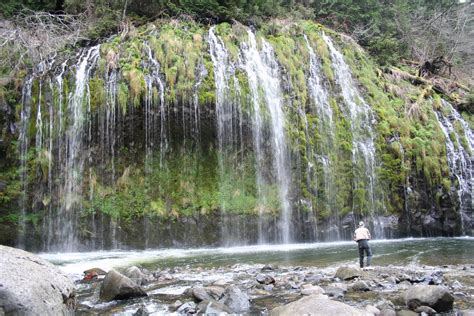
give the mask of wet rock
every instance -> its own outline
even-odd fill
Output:
[[[75,295],[73,282],[56,267],[50,263],[28,252],[22,250],[0,245],[0,315],[68,315],[73,314],[76,299]]]
[[[431,307],[425,306],[420,306],[413,310],[417,313],[425,313],[429,315],[432,315],[437,313],[436,310],[432,309]]]
[[[405,291],[404,296],[405,303],[411,310],[415,310],[417,307],[425,305],[430,307],[434,309],[438,312],[446,312],[452,310],[453,306],[454,297],[444,287],[431,285],[418,285],[420,286],[415,286]]]
[[[183,304],[177,309],[178,314],[179,313],[189,314],[193,314],[196,313],[197,309],[197,307],[195,303],[193,302],[187,302]]]
[[[359,292],[369,291],[371,290],[369,285],[364,281],[360,280],[353,284],[350,288],[352,291]]]
[[[275,283],[275,279],[271,276],[270,275],[258,274],[256,277],[257,282],[261,283],[259,284],[266,284],[264,285],[273,284]]]
[[[191,291],[192,296],[198,300],[199,301],[208,300],[212,299],[211,297],[203,287],[193,287]]]
[[[394,285],[400,283],[400,280],[397,278],[393,276],[391,276],[386,279],[390,284]]]
[[[197,308],[198,313],[201,314],[208,315],[206,314],[214,315],[227,314],[231,314],[234,312],[233,311],[223,304],[213,300],[205,300],[201,302],[200,302]]]
[[[325,292],[325,290],[318,286],[314,286],[310,284],[303,284],[301,288],[301,294],[303,295],[307,295],[324,294]]]
[[[336,272],[335,277],[340,279],[343,280],[349,280],[353,279],[357,277],[365,276],[366,274],[360,268],[344,266],[339,268]]]
[[[270,284],[268,285],[264,285],[263,288],[265,291],[271,292],[273,290],[274,286],[275,285]]]
[[[107,274],[101,286],[100,291],[99,298],[103,301],[121,300],[130,298],[147,296],[144,290],[133,281],[129,278],[114,270],[110,270]]]
[[[242,292],[237,286],[231,284],[225,291],[223,298],[219,301],[231,309],[235,313],[240,313],[248,311],[250,308],[250,300],[246,293]]]
[[[138,267],[134,266],[127,268],[124,274],[126,276],[136,283],[138,285],[144,285],[149,282],[149,280],[148,276],[141,271]]]
[[[270,315],[274,316],[283,315],[281,316],[292,315],[315,314],[316,310],[318,315],[344,315],[361,316],[365,314],[361,311],[344,303],[332,300],[323,295],[310,295],[296,301],[273,309]]]
[[[460,311],[461,313],[461,315],[466,316],[474,316],[474,309],[470,309],[472,310],[464,310]]]

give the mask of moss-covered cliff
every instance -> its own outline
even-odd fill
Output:
[[[138,245],[140,226],[151,236],[150,245],[170,245],[173,239],[182,244],[195,244],[189,238],[210,244],[233,242],[281,241],[282,180],[289,182],[286,200],[290,205],[290,236],[293,241],[329,240],[349,237],[352,223],[359,219],[370,221],[377,237],[416,235],[457,235],[471,232],[472,196],[460,196],[460,184],[449,165],[446,138],[436,115],[452,115],[431,86],[414,84],[393,72],[379,69],[361,48],[349,38],[309,21],[290,22],[272,21],[255,31],[261,62],[268,65],[274,58],[278,65],[279,99],[283,111],[286,155],[277,157],[270,101],[265,99],[266,87],[261,83],[251,82],[245,50],[249,47],[249,28],[240,24],[219,24],[213,29],[226,51],[226,75],[225,97],[219,96],[220,83],[215,74],[216,65],[210,53],[209,27],[191,21],[160,20],[115,36],[95,48],[84,48],[79,55],[62,54],[23,78],[23,96],[3,93],[2,104],[15,111],[5,122],[16,123],[12,131],[5,131],[9,158],[1,168],[1,225],[16,225],[27,246],[45,249],[59,247],[67,235],[69,246],[113,247],[111,240]],[[465,127],[456,122],[454,127],[467,158],[473,158]],[[276,158],[284,160],[290,179],[282,179],[275,166]],[[340,53],[351,74],[347,79],[334,58]],[[231,106],[225,118],[219,117],[218,102]],[[219,132],[219,120],[229,127],[226,136]],[[184,233],[191,225],[198,225],[193,237]],[[21,239],[12,232],[5,243]],[[261,122],[256,122],[256,106],[261,110]],[[263,52],[266,43],[272,48],[266,56]],[[465,121],[472,122],[471,114],[464,112]],[[256,131],[261,134],[262,140],[256,141]],[[313,92],[316,84],[321,91]]]

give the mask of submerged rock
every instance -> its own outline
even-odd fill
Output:
[[[107,274],[101,286],[99,296],[102,301],[122,300],[130,298],[147,296],[147,295],[142,288],[129,278],[114,270],[110,270]]]
[[[275,308],[271,311],[271,316],[275,316],[282,315],[280,316],[293,315],[302,315],[306,314],[311,315],[332,315],[345,316],[343,315],[352,316],[363,316],[365,313],[355,308],[340,302],[332,300],[323,295],[310,295],[299,300],[283,306]]]
[[[428,285],[418,285],[420,286],[415,286],[405,291],[404,295],[404,299],[407,306],[412,310],[414,310],[420,306],[428,306],[432,308],[438,312],[446,312],[452,310],[453,306],[454,298],[449,292],[446,288],[440,286]]]
[[[0,245],[0,314],[13,315],[73,315],[76,300],[73,282],[56,267],[50,263],[28,252],[22,250]]]

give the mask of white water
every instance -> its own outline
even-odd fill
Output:
[[[285,117],[283,111],[283,104],[279,70],[279,66],[275,58],[273,50],[269,43],[262,39],[262,51],[258,50],[255,36],[249,28],[248,32],[249,42],[243,47],[242,52],[244,59],[244,67],[247,73],[252,95],[254,115],[253,121],[254,143],[257,159],[257,170],[262,170],[263,160],[263,153],[262,149],[263,139],[263,131],[264,125],[262,104],[266,107],[265,109],[270,116],[271,146],[273,157],[273,166],[276,176],[281,206],[281,210],[279,226],[280,230],[280,242],[288,244],[291,240],[291,206],[289,200],[290,175],[285,130]],[[258,175],[259,187],[263,186],[263,175]],[[263,101],[260,97],[260,89],[263,89]]]
[[[376,197],[375,192],[376,177],[375,162],[375,149],[374,142],[375,134],[373,130],[373,125],[375,120],[371,110],[358,91],[352,77],[351,72],[342,55],[334,46],[331,39],[324,34],[322,36],[329,49],[332,61],[332,67],[334,71],[337,82],[341,90],[344,101],[340,106],[342,111],[351,124],[352,142],[353,147],[352,153],[354,176],[355,177],[353,191],[364,190],[365,195],[359,206],[355,200],[353,206],[353,211],[357,211],[370,217],[374,224],[374,230],[375,236],[384,236],[383,231],[377,224],[374,217],[376,213],[375,204]]]
[[[61,168],[65,179],[62,191],[59,211],[56,215],[58,225],[53,228],[53,232],[49,232],[55,237],[53,248],[58,247],[64,250],[71,250],[75,249],[77,245],[78,215],[77,209],[81,209],[81,203],[84,159],[83,145],[84,125],[86,119],[84,113],[84,102],[88,108],[90,100],[88,92],[88,83],[90,71],[94,66],[97,61],[99,54],[99,46],[95,46],[83,52],[77,67],[75,79],[75,89],[68,97],[68,116],[71,120],[71,124],[66,132],[67,152],[66,162]]]
[[[446,144],[448,164],[451,176],[457,180],[457,195],[459,203],[459,207],[461,227],[461,232],[464,236],[466,233],[464,220],[471,221],[473,207],[474,171],[473,167],[474,157],[474,134],[468,125],[456,110],[452,106],[449,102],[442,100],[442,106],[447,109],[448,115],[443,114],[443,110],[438,112],[434,111],[440,126],[446,138]],[[461,125],[464,132],[461,136],[454,127],[456,123]],[[462,137],[466,140],[463,146]]]

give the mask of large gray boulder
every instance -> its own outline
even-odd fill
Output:
[[[403,295],[405,303],[411,310],[415,310],[420,306],[428,306],[432,308],[438,312],[438,313],[451,311],[453,307],[454,298],[447,289],[441,286],[431,285],[417,285],[419,286],[414,286],[405,291],[404,295]]]
[[[144,290],[133,281],[129,278],[114,270],[110,270],[107,274],[101,286],[99,296],[102,301],[107,301],[127,299],[137,297],[147,296]]]
[[[9,315],[74,315],[75,301],[74,283],[54,265],[28,252],[22,250],[0,245],[0,310]]]
[[[337,301],[332,300],[323,295],[311,295],[298,300],[283,306],[278,307],[272,310],[270,315],[273,316],[283,315],[281,316],[292,315],[323,315],[354,316],[364,316],[366,313],[348,305]]]
[[[223,303],[228,307],[235,313],[240,313],[247,312],[250,308],[250,300],[247,294],[243,292],[235,285],[231,285],[226,289],[223,297],[219,302]]]
[[[135,266],[131,266],[125,270],[124,275],[131,279],[133,281],[138,285],[144,285],[149,282],[150,278],[137,267]]]
[[[363,277],[367,275],[365,272],[360,269],[355,267],[344,266],[339,268],[336,272],[335,277],[344,280],[349,280],[353,279],[357,277]]]

